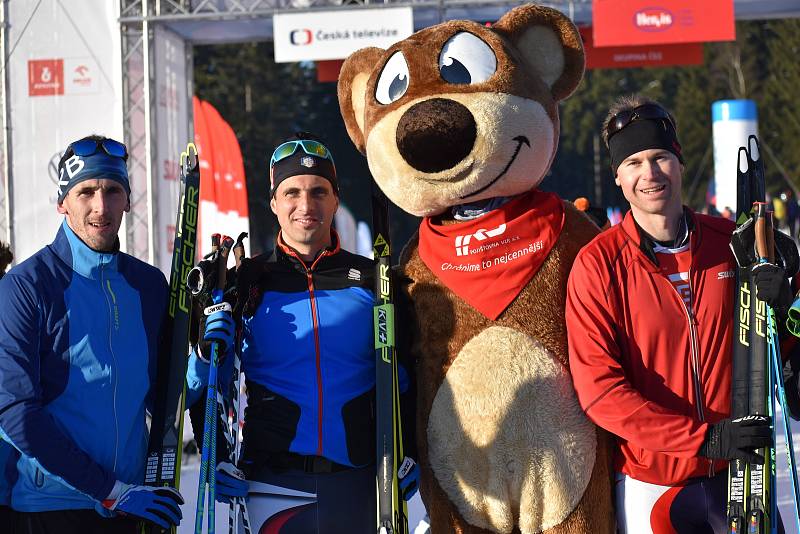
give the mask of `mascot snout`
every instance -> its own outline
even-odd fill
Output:
[[[402,116],[398,122],[396,140],[399,152],[405,161],[416,170],[427,173],[440,172],[454,167],[459,163],[472,151],[477,135],[477,127],[474,117],[467,107],[455,100],[442,98],[433,98],[413,104]]]

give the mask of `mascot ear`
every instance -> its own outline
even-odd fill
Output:
[[[374,47],[357,50],[345,60],[340,71],[337,89],[340,111],[345,123],[347,131],[351,139],[361,153],[365,154],[365,130],[364,132],[367,93],[366,95],[366,85],[373,71],[385,50]]]
[[[581,37],[573,23],[558,10],[535,5],[527,5],[512,10],[504,16],[491,28],[511,41],[522,58],[527,68],[539,75],[550,88],[556,102],[565,99],[574,91],[582,79],[585,63],[585,59]]]

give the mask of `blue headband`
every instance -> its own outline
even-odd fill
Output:
[[[58,203],[62,202],[71,188],[81,182],[91,179],[108,179],[116,181],[123,186],[129,196],[130,189],[127,166],[125,160],[119,157],[108,156],[102,149],[89,156],[79,156],[74,154],[63,162],[59,169],[59,176]]]

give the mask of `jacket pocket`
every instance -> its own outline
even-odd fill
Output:
[[[35,469],[34,484],[37,488],[41,488],[44,486],[45,480],[45,475],[38,467]]]

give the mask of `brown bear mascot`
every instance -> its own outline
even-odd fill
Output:
[[[375,180],[390,199],[405,211],[425,218],[401,256],[401,266],[416,319],[414,346],[419,384],[417,427],[422,497],[430,514],[432,533],[613,533],[614,525],[608,437],[587,420],[576,399],[568,367],[564,312],[567,277],[577,251],[598,233],[597,227],[571,204],[536,188],[546,175],[556,152],[559,131],[558,104],[578,86],[585,66],[580,36],[570,20],[556,10],[527,4],[510,11],[489,29],[471,21],[450,21],[418,32],[388,49],[368,48],[357,51],[344,62],[338,85],[339,104],[351,139],[366,157]]]

